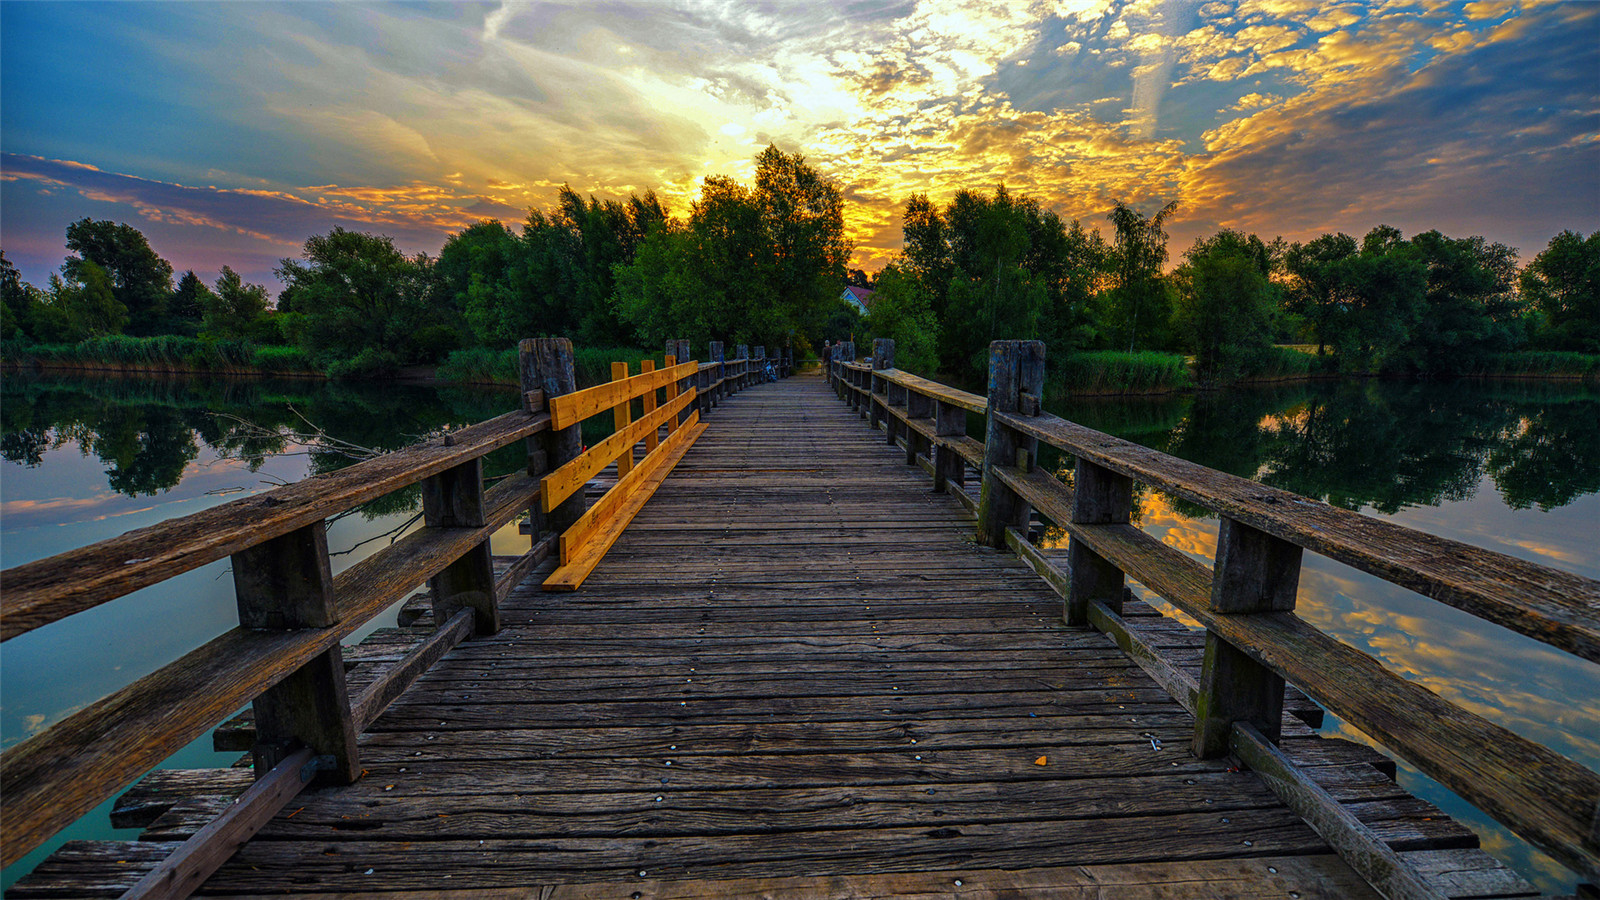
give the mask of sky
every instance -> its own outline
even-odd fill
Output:
[[[0,247],[28,281],[42,286],[65,258],[64,228],[83,216],[132,223],[179,272],[193,268],[209,282],[223,264],[277,290],[273,267],[334,226],[391,235],[404,251],[437,254],[447,236],[484,217],[518,225],[531,207],[548,208],[562,184],[603,199],[654,189],[681,218],[707,174],[753,180],[753,157],[769,143],[796,153],[842,188],[854,265],[875,271],[901,249],[901,210],[914,192],[944,203],[958,190],[1005,187],[1109,234],[1106,212],[1119,199],[1149,212],[1175,198],[1171,255],[1223,227],[1303,241],[1334,230],[1359,236],[1378,224],[1506,242],[1528,260],[1561,231],[1600,229],[1600,3],[1265,0],[1042,0],[1038,2],[637,2],[528,3],[94,2],[0,2]]]

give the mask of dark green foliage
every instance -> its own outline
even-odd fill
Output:
[[[1278,305],[1279,288],[1270,281],[1280,254],[1281,243],[1266,244],[1256,236],[1224,229],[1208,239],[1198,239],[1174,274],[1177,299],[1173,322],[1184,347],[1194,352],[1196,373],[1203,380],[1229,379],[1254,374],[1271,349],[1271,318]]]
[[[104,271],[114,298],[125,310],[127,328],[132,334],[145,335],[166,332],[167,303],[172,292],[172,266],[153,251],[143,234],[131,226],[106,220],[94,221],[86,218],[70,224],[66,230],[66,247],[74,254],[65,261],[62,271],[68,283],[83,284],[91,277],[83,268],[90,262]]]
[[[31,307],[36,303],[34,289],[21,280],[20,273],[0,250],[0,340],[14,340],[25,336]]]
[[[203,337],[214,340],[236,340],[248,336],[255,325],[265,314],[268,306],[268,294],[263,286],[245,283],[229,266],[223,266],[214,291],[206,293],[201,299],[203,304]]]
[[[1168,330],[1173,297],[1161,272],[1167,258],[1165,223],[1177,209],[1178,201],[1173,200],[1148,217],[1119,200],[1108,216],[1115,229],[1115,236],[1108,260],[1111,287],[1102,295],[1100,316],[1103,330],[1114,346],[1133,350],[1137,347],[1163,348],[1169,345]]]
[[[1183,357],[1176,354],[1147,351],[1095,351],[1071,353],[1063,357],[1047,358],[1051,382],[1060,386],[1060,394],[1080,394],[1169,391],[1193,386],[1193,379]]]
[[[177,286],[168,302],[168,314],[175,327],[187,330],[194,329],[193,333],[198,333],[198,327],[202,321],[208,304],[216,302],[211,290],[192,270],[188,270],[179,280]]]
[[[1397,354],[1396,367],[1429,374],[1461,374],[1473,369],[1484,357],[1511,349],[1520,339],[1523,330],[1518,300],[1515,291],[1518,271],[1515,251],[1502,244],[1490,244],[1480,237],[1452,239],[1435,230],[1413,236],[1409,242],[1408,256],[1423,266],[1427,277],[1423,310]]]
[[[615,313],[631,330],[629,336],[647,345],[657,345],[669,338],[687,339],[698,348],[713,339],[783,348],[790,340],[825,339],[834,325],[849,247],[843,238],[842,201],[838,187],[820,177],[798,154],[788,155],[771,146],[758,156],[754,190],[722,175],[706,178],[686,224],[662,222],[648,231],[630,262],[615,267]]]
[[[79,260],[74,264],[62,268],[67,277],[52,276],[49,291],[36,295],[28,316],[31,332],[36,339],[48,342],[71,342],[99,336],[119,334],[128,321],[127,308],[116,299],[109,274],[93,261]]]
[[[1521,275],[1521,287],[1524,299],[1541,317],[1541,329],[1534,339],[1539,345],[1556,350],[1570,350],[1588,353],[1600,353],[1600,231],[1592,232],[1587,239],[1577,232],[1564,231],[1552,239],[1547,247],[1532,260]]]
[[[929,295],[919,280],[890,262],[878,275],[871,308],[865,322],[867,331],[872,337],[889,338],[895,341],[895,367],[916,373],[934,372],[937,365],[937,322],[933,314]]]
[[[391,371],[403,365],[431,362],[416,337],[425,326],[438,324],[440,310],[433,303],[432,261],[425,256],[407,257],[400,253],[389,237],[336,229],[306,240],[301,260],[283,259],[276,273],[286,286],[279,299],[279,310],[304,314],[303,339],[306,348],[334,374],[341,376],[369,376]]]

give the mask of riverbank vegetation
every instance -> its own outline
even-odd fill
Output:
[[[312,237],[274,272],[284,286],[276,298],[225,266],[210,283],[191,270],[179,277],[131,225],[85,219],[66,227],[67,259],[44,288],[28,285],[0,252],[0,353],[6,364],[158,371],[317,373],[337,377],[373,377],[423,365],[455,380],[515,382],[515,341],[526,336],[566,335],[579,349],[580,382],[605,380],[611,359],[640,360],[669,338],[793,348],[802,359],[828,341],[893,337],[900,367],[962,383],[982,383],[988,342],[997,338],[1035,338],[1047,342],[1054,393],[1157,391],[1319,375],[1600,377],[1600,234],[1560,233],[1524,267],[1507,246],[1432,230],[1409,236],[1380,224],[1359,239],[1339,232],[1297,243],[1226,229],[1198,239],[1173,261],[1166,227],[1182,211],[1176,200],[1149,211],[1118,201],[1107,217],[1108,231],[1061,218],[1035,198],[1006,190],[957,190],[945,204],[913,194],[903,206],[904,249],[874,276],[844,267],[852,249],[844,237],[842,190],[797,155],[770,146],[756,157],[754,185],[709,176],[684,217],[673,216],[653,192],[602,201],[564,187],[549,209],[532,209],[519,229],[488,219],[447,237],[437,256],[403,254],[387,236],[335,229]],[[845,285],[871,288],[865,317],[841,297]]]

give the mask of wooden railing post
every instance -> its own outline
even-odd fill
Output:
[[[644,393],[641,397],[641,418],[646,418],[657,409],[657,390],[651,390]],[[659,429],[652,429],[645,434],[644,440],[647,454],[655,450],[659,443]],[[641,373],[648,373],[656,371],[654,360],[646,359],[641,361]]]
[[[822,374],[826,383],[830,388],[833,386],[832,377],[832,343],[825,341],[821,349],[820,356],[822,368]]]
[[[934,417],[934,401],[929,397],[914,390],[902,388],[906,406],[907,419],[928,419]],[[922,433],[909,427],[904,428],[906,441],[906,452],[905,461],[907,465],[915,465],[919,449],[925,449],[932,457],[932,446]]]
[[[565,338],[524,339],[519,345],[519,376],[523,392],[542,390],[546,401],[576,391],[574,359],[571,342]],[[548,429],[538,435],[539,453],[530,455],[529,475],[541,476],[578,457],[582,451],[581,425],[575,423],[563,429]],[[541,515],[533,531],[536,537],[541,532],[561,533],[571,526],[586,510],[586,498],[583,491],[577,491],[549,513]]]
[[[1125,574],[1116,566],[1089,548],[1081,541],[1072,539],[1068,549],[1070,577],[1063,618],[1067,625],[1088,625],[1090,604],[1098,599],[1114,612],[1121,613]],[[1132,479],[1080,458],[1075,462],[1072,523],[1088,525],[1123,524],[1130,521],[1132,498]]]
[[[768,361],[766,355],[766,349],[765,345],[757,345],[752,352],[755,359],[755,370],[752,383],[764,383],[766,379],[766,369]]]
[[[253,700],[257,737],[252,751],[257,778],[305,745],[322,759],[317,778],[325,784],[350,784],[360,776],[357,735],[348,695],[341,647],[336,644],[292,672]],[[240,623],[245,628],[272,630],[327,627],[338,623],[324,521],[319,521],[234,554],[231,560]]]
[[[1004,550],[1006,528],[1011,525],[1026,533],[1032,507],[993,473],[995,467],[1030,466],[1037,454],[1037,439],[1019,434],[999,421],[996,412],[1038,415],[1038,399],[1043,394],[1045,346],[1042,341],[1012,341],[991,342],[987,406],[988,412],[983,473],[976,532],[977,542]],[[1026,464],[1019,459],[1019,451],[1027,452]]]
[[[1270,742],[1279,740],[1285,683],[1282,677],[1249,657],[1208,629],[1195,711],[1196,721],[1193,751],[1198,758],[1213,758],[1228,754],[1231,725],[1237,721],[1250,721]],[[1295,607],[1302,553],[1301,547],[1224,516],[1220,525],[1209,608],[1212,612],[1235,614],[1292,611]]]
[[[965,460],[954,448],[946,446],[933,447],[934,465],[934,489],[939,492],[947,491],[950,484],[961,485],[965,484]],[[964,436],[967,431],[967,409],[941,400],[934,400],[935,429],[938,436]]]
[[[620,432],[631,422],[631,400],[624,400],[615,407],[613,413],[613,426],[615,431]],[[633,446],[629,448],[617,461],[617,474],[620,479],[632,470],[634,462]],[[629,377],[628,364],[624,361],[614,361],[611,372],[613,381],[625,380]]]
[[[868,375],[870,394],[868,398],[870,427],[876,430],[882,421],[887,437],[887,443],[892,445],[895,441],[894,419],[887,413],[889,383],[877,375],[878,371],[894,368],[894,343],[892,339],[884,338],[875,338],[873,344],[872,361],[871,366],[872,372]]]
[[[663,404],[670,404],[677,396],[679,392],[679,382],[673,381],[666,384],[663,389]],[[664,355],[663,364],[663,369],[670,369],[676,365],[678,361],[675,352],[676,341],[668,341],[669,352]],[[664,424],[666,435],[670,437],[678,428],[678,420],[676,416],[668,416]]]
[[[446,622],[459,608],[473,609],[476,634],[489,635],[499,632],[500,621],[490,545],[486,539],[429,580],[432,607],[436,622]],[[431,528],[461,528],[478,529],[487,525],[487,509],[484,501],[481,458],[475,458],[423,480],[421,484],[425,525]]]
[[[742,389],[749,386],[750,380],[749,347],[745,344],[738,344],[736,348],[737,359],[740,361],[740,374],[738,380],[738,387]]]
[[[667,343],[666,353],[674,358],[675,363],[685,363],[691,361],[690,343],[686,340],[672,340]],[[687,391],[694,382],[691,377],[677,379],[672,397],[676,397]],[[674,426],[674,430],[688,419],[691,412],[690,406],[686,406],[678,412]]]
[[[715,401],[719,403],[727,395],[725,355],[723,341],[711,341],[709,345],[708,354],[710,361],[716,364],[713,380],[718,382],[717,387],[712,391]]]

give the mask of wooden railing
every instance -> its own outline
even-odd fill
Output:
[[[501,600],[553,551],[562,554],[554,588],[575,588],[649,493],[641,486],[661,479],[703,426],[697,421],[718,399],[788,367],[759,348],[725,361],[720,344],[711,344],[710,363],[687,362],[688,342],[670,342],[664,366],[629,376],[623,363],[611,383],[576,391],[572,350],[565,338],[522,341],[519,410],[343,469],[0,572],[0,640],[7,640],[218,560],[230,559],[238,606],[239,626],[0,754],[0,792],[4,805],[0,863],[7,866],[248,703],[254,708],[256,786],[146,878],[128,896],[186,896],[308,783],[346,784],[361,776],[357,737],[419,674],[468,635],[498,632]],[[347,693],[341,640],[425,583],[429,586],[436,630],[357,697]],[[333,577],[328,557],[327,518],[420,482],[425,526]],[[490,535],[527,511],[533,521],[531,549],[496,579],[489,544]],[[527,469],[484,489],[483,456],[518,441],[527,441]],[[618,432],[584,453],[578,423],[602,410],[615,414]],[[619,465],[619,482],[592,508],[587,508],[583,485],[614,460]],[[634,445],[643,441],[647,455],[635,465]],[[645,412],[635,421],[628,410],[637,399]]]
[[[1016,552],[1063,596],[1065,622],[1096,627],[1112,636],[1197,718],[1192,751],[1203,758],[1232,753],[1264,775],[1285,801],[1390,897],[1438,897],[1376,837],[1276,750],[1285,684],[1292,684],[1592,883],[1600,884],[1600,776],[1563,756],[1469,712],[1384,668],[1381,662],[1317,629],[1294,613],[1302,554],[1318,553],[1593,662],[1600,662],[1600,582],[1359,514],[1198,465],[1089,429],[1041,411],[1045,347],[1038,341],[998,341],[991,346],[988,397],[962,392],[893,368],[893,342],[879,340],[869,361],[856,362],[853,343],[831,348],[827,378],[840,397],[904,447],[908,465],[925,456],[938,488],[957,488],[966,462],[982,470],[980,497],[953,491],[976,512],[978,541]],[[1216,558],[1211,569],[1148,535],[1129,522],[1135,481],[1206,508],[1220,517]],[[1130,578],[1200,622],[1206,629],[1204,662],[1198,680],[1145,643],[1121,618],[1125,579]],[[1033,509],[1069,534],[1066,558],[1029,543],[1029,521]],[[1075,459],[1072,488],[1034,464],[1040,441]],[[967,412],[986,416],[986,440],[980,443],[966,434]]]

